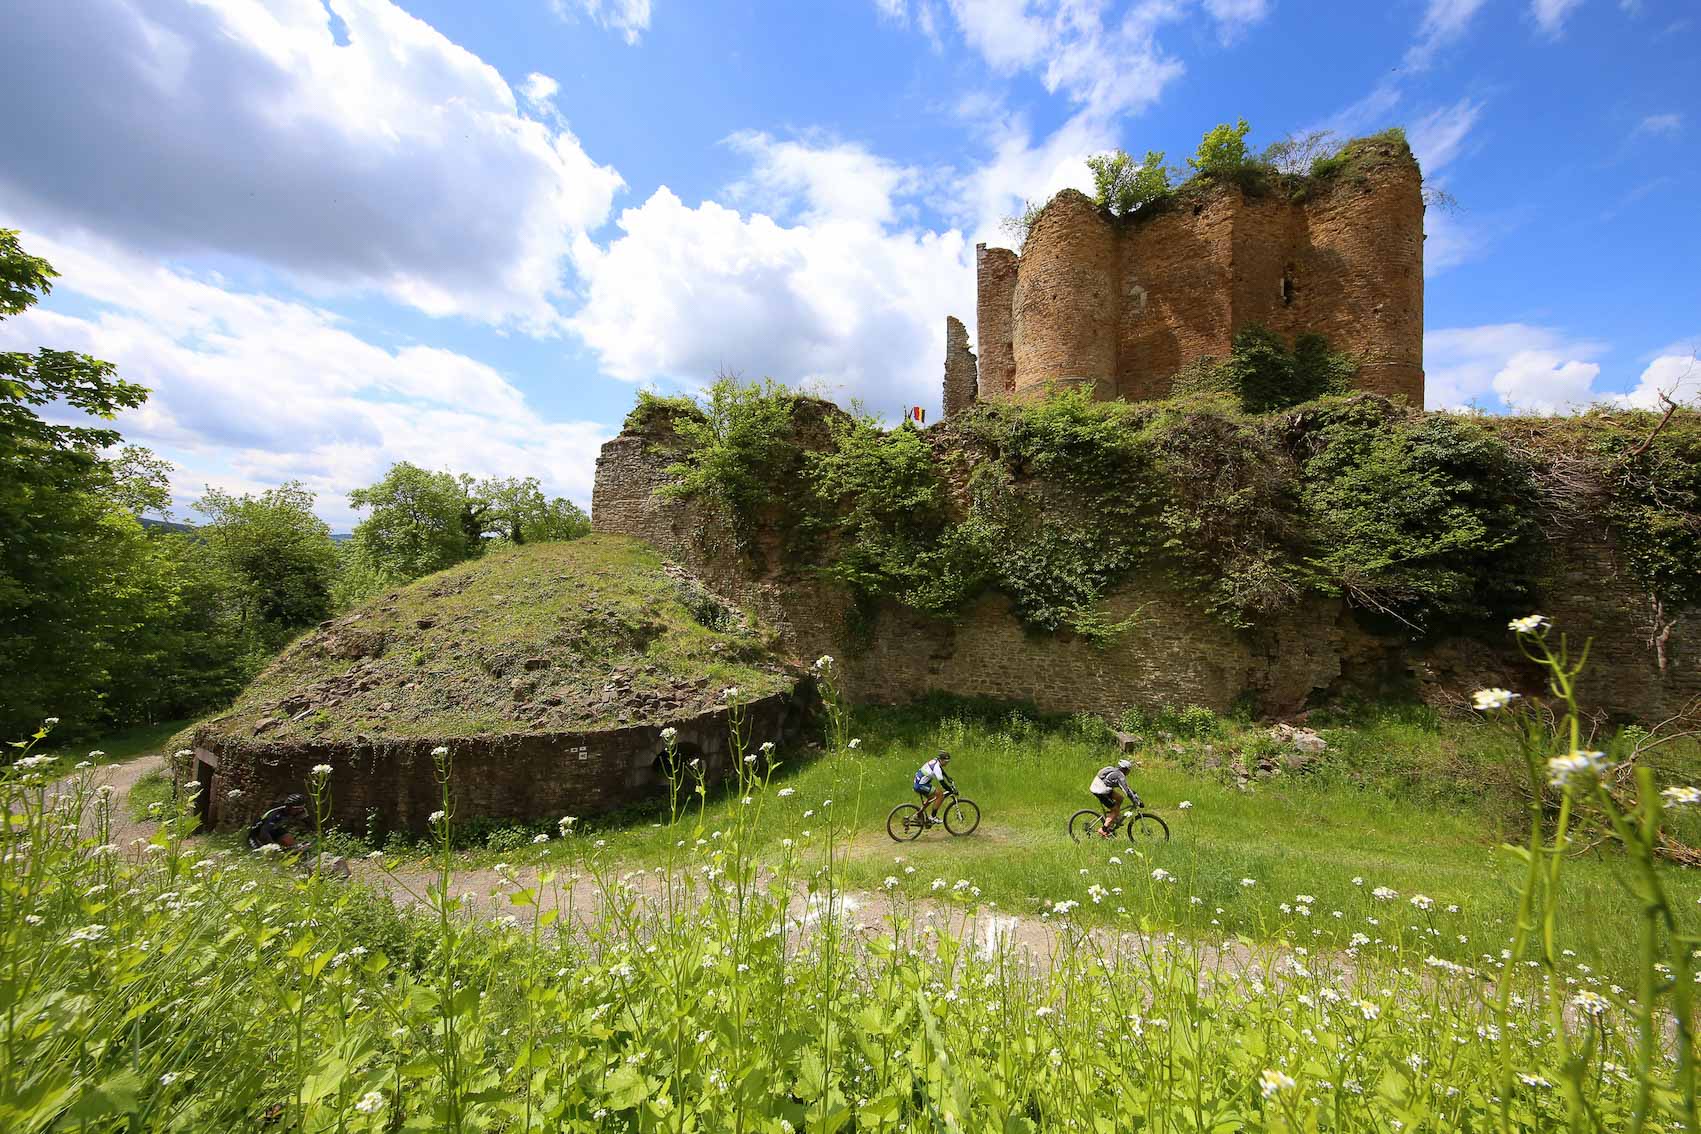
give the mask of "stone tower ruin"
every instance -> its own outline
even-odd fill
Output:
[[[1228,357],[1237,331],[1258,324],[1292,342],[1299,333],[1317,333],[1359,361],[1354,387],[1423,406],[1423,208],[1420,170],[1403,143],[1366,138],[1352,145],[1368,161],[1349,175],[1307,179],[1300,199],[1282,189],[1253,196],[1232,185],[1207,187],[1127,218],[1112,217],[1077,190],[1063,190],[1035,218],[1020,255],[1007,249],[977,245],[977,355],[968,351],[961,321],[948,319],[944,409],[947,416],[979,401],[1027,400],[1057,389],[1089,387],[1097,400],[1167,398],[1174,373],[1199,359]]]

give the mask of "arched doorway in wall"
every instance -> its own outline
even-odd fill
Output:
[[[689,793],[695,781],[691,762],[696,761],[699,769],[706,770],[704,753],[700,747],[691,742],[677,742],[671,751],[661,744],[647,762],[640,765],[633,787],[646,792],[666,792],[671,780],[678,780],[682,793]]]

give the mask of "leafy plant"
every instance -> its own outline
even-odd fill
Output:
[[[1149,151],[1138,164],[1126,151],[1119,149],[1112,152],[1092,155],[1086,159],[1094,181],[1094,202],[1116,216],[1126,216],[1166,196],[1170,191],[1169,172],[1164,163],[1166,157],[1162,151]]]
[[[1198,173],[1206,176],[1227,179],[1236,177],[1252,165],[1245,139],[1251,128],[1245,119],[1239,119],[1235,125],[1219,124],[1204,135],[1194,155],[1188,158],[1188,165]]]

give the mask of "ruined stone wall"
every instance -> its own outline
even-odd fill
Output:
[[[382,829],[425,834],[429,816],[443,806],[432,753],[439,741],[377,738],[365,743],[268,742],[265,738],[236,739],[209,731],[195,737],[192,757],[178,773],[201,781],[202,821],[210,827],[229,827],[247,823],[288,794],[305,791],[312,767],[323,762],[334,768],[328,780],[331,824],[353,831],[365,831],[368,813],[375,812]],[[549,821],[565,815],[585,816],[665,795],[667,786],[659,724],[587,732],[501,736],[447,741],[452,761],[450,788],[457,817]],[[813,685],[806,681],[795,693],[766,696],[747,705],[748,735],[784,744],[801,739],[813,700]],[[717,782],[730,768],[729,732],[724,709],[673,721],[680,759],[702,758],[709,782]]]
[[[1295,202],[1277,190],[1253,198],[1228,185],[1177,201],[1153,215],[1113,221],[1073,189],[1058,194],[1035,220],[1020,257],[1003,249],[978,249],[981,399],[1033,395],[1061,384],[1089,383],[1100,398],[1152,399],[1169,395],[1169,377],[1194,360],[1227,356],[1235,333],[1250,324],[1264,325],[1291,340],[1300,333],[1316,332],[1361,360],[1354,386],[1423,406],[1423,214],[1420,172],[1408,157],[1310,187],[1314,196]],[[1006,349],[1014,363],[1008,388],[1002,380]]]
[[[1121,312],[1117,372],[1118,396],[1133,400],[1168,397],[1170,377],[1185,365],[1203,357],[1224,358],[1230,349],[1233,331],[1232,285],[1234,280],[1233,235],[1239,211],[1238,195],[1218,194],[1204,202],[1198,214],[1186,209],[1163,213],[1142,224],[1127,227],[1120,237],[1124,299]]]
[[[946,316],[946,352],[943,394],[943,413],[947,416],[966,410],[975,403],[978,381],[976,356],[970,351],[967,330],[955,316]]]
[[[774,556],[756,565],[732,544],[726,519],[698,503],[654,496],[666,458],[640,437],[624,434],[605,445],[598,466],[593,526],[646,539],[735,602],[747,606],[779,631],[781,650],[802,663],[828,652],[840,660],[848,692],[858,700],[898,704],[934,691],[1030,702],[1044,710],[1117,714],[1127,707],[1197,704],[1222,712],[1244,698],[1266,715],[1287,714],[1350,689],[1373,692],[1390,685],[1415,687],[1431,702],[1458,707],[1470,690],[1493,684],[1539,694],[1542,679],[1498,627],[1485,627],[1485,636],[1413,642],[1408,634],[1377,635],[1340,601],[1308,598],[1271,624],[1250,632],[1233,631],[1205,612],[1196,600],[1159,577],[1134,578],[1106,598],[1106,613],[1117,619],[1137,614],[1136,626],[1103,649],[1068,633],[1040,634],[1027,631],[1002,596],[988,594],[957,618],[942,622],[887,603],[856,633],[849,631],[849,597],[812,574],[790,570]],[[1576,639],[1597,640],[1582,691],[1587,708],[1647,720],[1659,719],[1701,692],[1701,631],[1681,623],[1666,641],[1663,671],[1649,642],[1653,626],[1647,596],[1618,561],[1606,525],[1584,522],[1556,536],[1539,608]]]
[[[1065,190],[1054,197],[1032,225],[1018,269],[1013,299],[1013,340],[1016,398],[1039,396],[1061,385],[1088,385],[1101,400],[1115,396],[1117,359],[1116,329],[1120,283],[1117,234],[1102,213],[1087,197],[1075,190]]]
[[[979,244],[976,250],[977,276],[977,353],[979,369],[978,398],[985,400],[1008,400],[1014,393],[1015,367],[1013,348],[1013,309],[1018,257],[1014,251]]]

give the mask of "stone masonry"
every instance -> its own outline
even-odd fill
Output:
[[[946,316],[946,353],[944,383],[944,414],[949,415],[964,410],[973,405],[977,397],[976,356],[970,351],[967,330],[955,316]]]
[[[1300,333],[1316,332],[1360,360],[1355,387],[1423,406],[1423,209],[1420,171],[1403,147],[1373,140],[1359,144],[1387,148],[1382,160],[1361,175],[1318,186],[1318,195],[1296,202],[1277,192],[1253,198],[1229,185],[1149,216],[1114,218],[1074,189],[1060,192],[1035,219],[1020,255],[1006,249],[977,246],[978,399],[994,401],[1034,397],[1059,388],[1086,387],[1098,398],[1152,399],[1168,397],[1170,377],[1195,360],[1228,356],[1235,333],[1250,325],[1261,325],[1291,340]],[[962,407],[947,394],[946,415]]]
[[[1138,616],[1134,627],[1103,649],[1068,633],[1040,634],[1027,631],[1002,596],[990,593],[951,622],[932,619],[897,605],[881,605],[856,634],[849,630],[850,597],[815,574],[790,567],[778,553],[751,557],[736,543],[728,517],[703,502],[656,495],[671,457],[654,437],[625,431],[602,447],[592,504],[595,529],[640,537],[685,565],[721,595],[754,611],[779,634],[779,648],[801,663],[827,652],[839,659],[848,693],[860,700],[899,704],[933,691],[1029,702],[1044,710],[1118,714],[1129,706],[1201,705],[1220,712],[1244,700],[1266,715],[1286,715],[1345,692],[1410,688],[1439,706],[1460,707],[1472,689],[1494,684],[1533,694],[1541,692],[1540,675],[1498,627],[1486,627],[1482,638],[1378,636],[1340,600],[1306,599],[1271,624],[1250,632],[1229,629],[1161,577],[1136,577],[1108,596],[1105,613],[1115,619]],[[1570,530],[1553,533],[1548,575],[1537,606],[1575,639],[1593,638],[1592,663],[1580,689],[1587,708],[1652,721],[1701,695],[1701,630],[1680,621],[1665,643],[1665,665],[1649,643],[1655,627],[1647,596],[1619,561],[1606,526],[1580,517]],[[947,426],[925,431],[947,468],[964,463]]]

